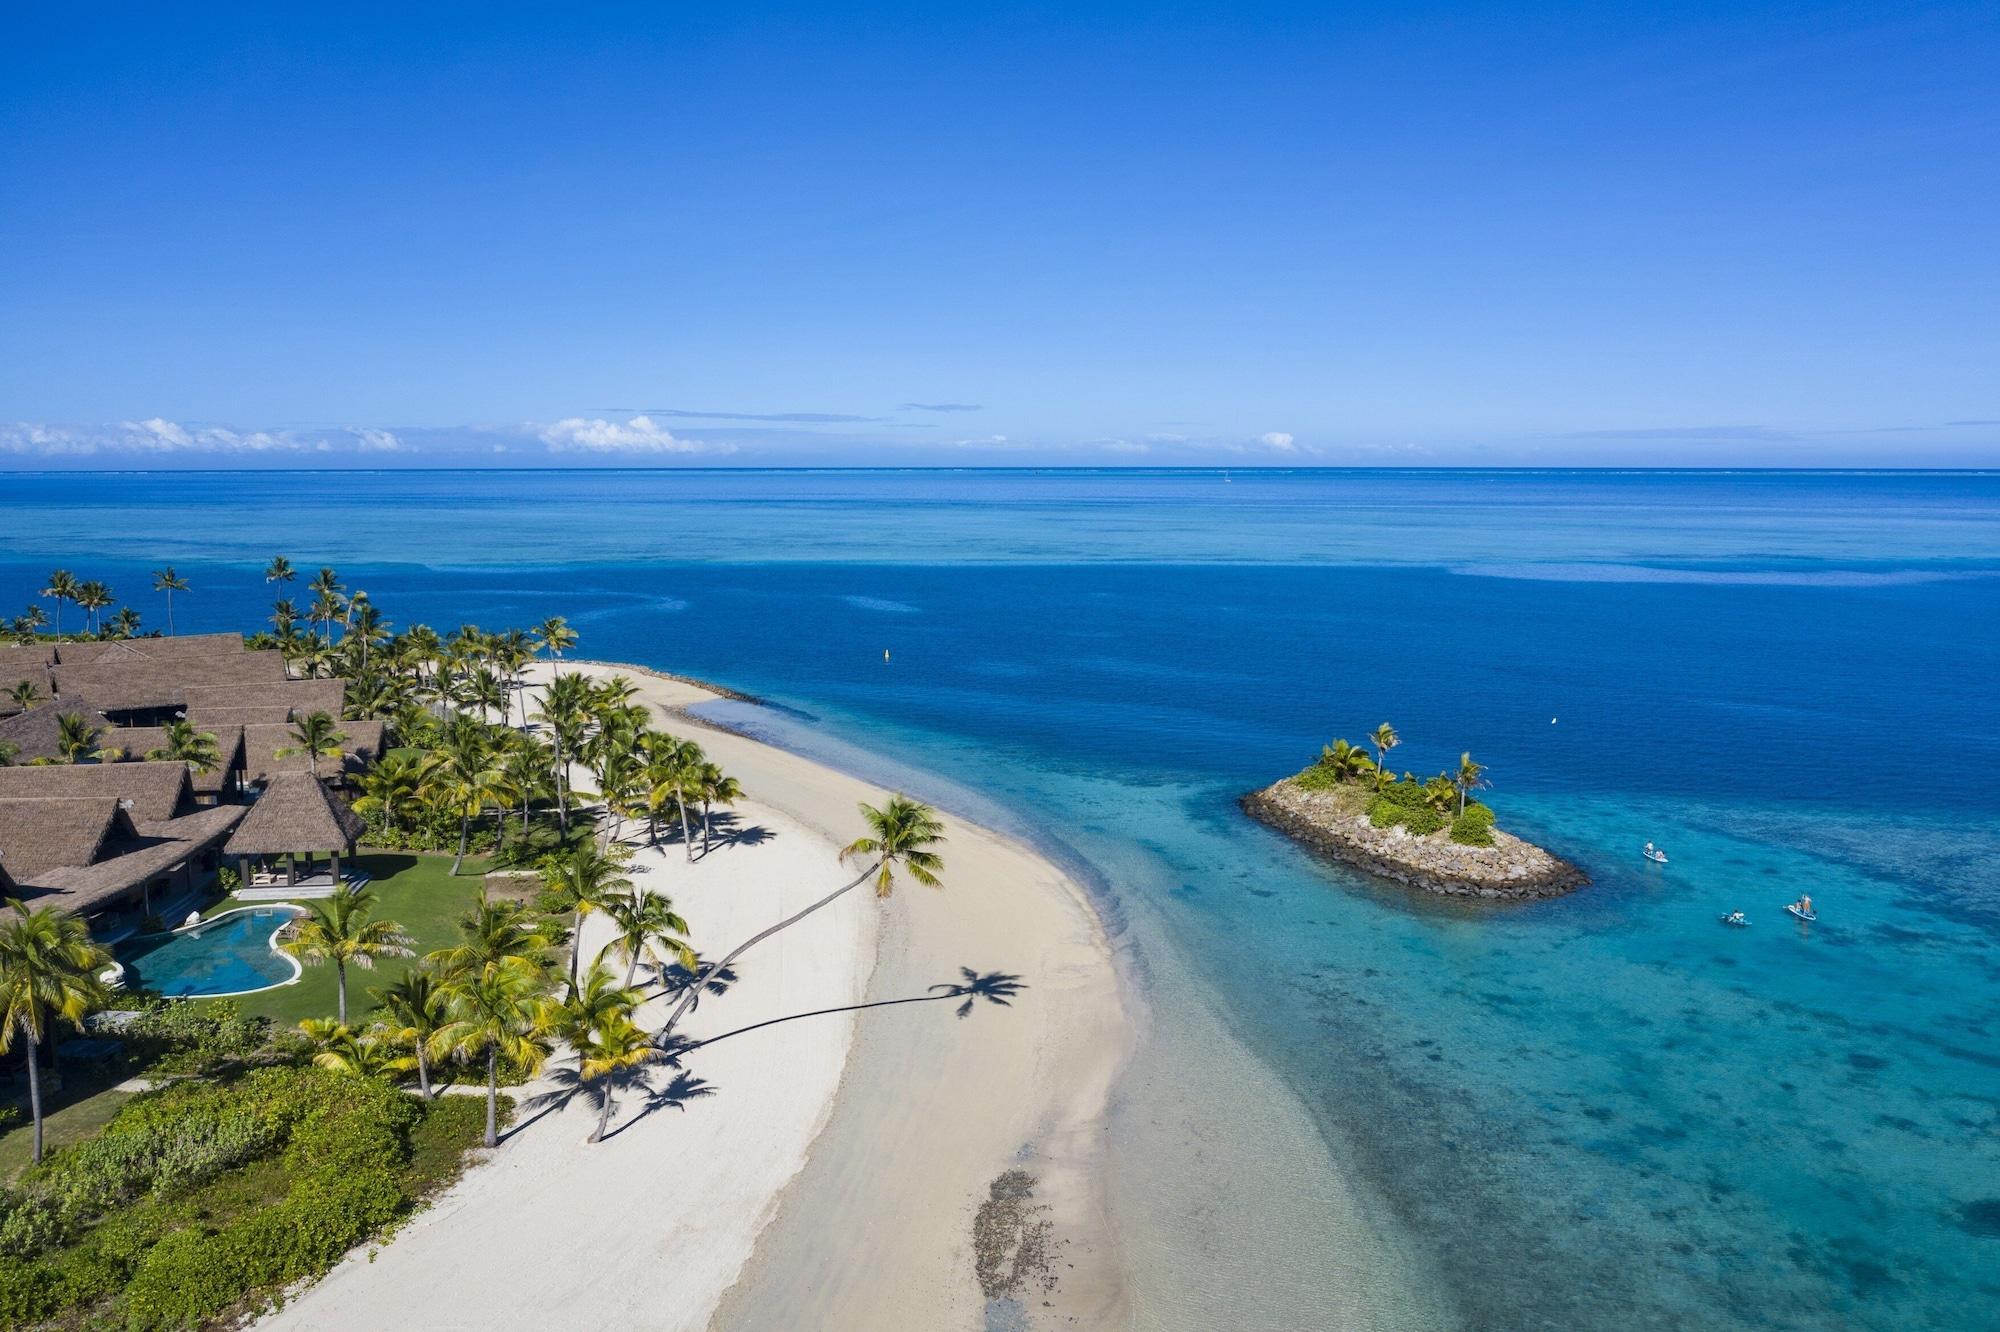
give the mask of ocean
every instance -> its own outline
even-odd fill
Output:
[[[1054,471],[0,474],[0,615],[13,615],[57,565],[106,582],[160,624],[147,570],[171,561],[194,586],[174,606],[182,632],[256,626],[268,612],[267,558],[333,565],[398,625],[508,627],[563,613],[583,636],[579,653],[711,678],[766,700],[719,707],[725,720],[956,807],[1045,847],[1091,889],[1149,1017],[1114,1114],[1113,1196],[1154,1325],[1301,1328],[1373,1316],[1393,1322],[1415,1280],[1464,1328],[1990,1328],[2000,1324],[2000,578],[2000,475],[1939,472]],[[1489,767],[1500,822],[1584,865],[1594,886],[1552,903],[1492,908],[1427,900],[1330,865],[1240,815],[1235,798],[1388,719],[1404,737],[1395,766],[1434,772],[1468,750]],[[1271,1075],[1251,1085],[1217,1074],[1216,1031]],[[1802,927],[1780,909],[1807,890],[1822,920]],[[1309,1125],[1311,1150],[1260,1125]]]

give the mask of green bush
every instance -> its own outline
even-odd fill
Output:
[[[1472,803],[1452,821],[1450,835],[1453,841],[1462,844],[1476,846],[1491,846],[1494,842],[1492,832],[1494,821],[1491,809],[1483,804]]]
[[[1408,809],[1403,825],[1412,835],[1423,836],[1432,834],[1444,828],[1446,824],[1444,817],[1427,805]]]
[[[150,1074],[208,1074],[229,1066],[293,1058],[291,1033],[276,1031],[268,1018],[243,1015],[234,1001],[224,1000],[208,1004],[155,999],[118,1031]]]
[[[1399,781],[1385,782],[1377,794],[1376,798],[1404,808],[1415,808],[1423,806],[1425,802],[1422,787],[1417,783]]]
[[[1366,813],[1372,825],[1378,828],[1386,828],[1400,824],[1406,817],[1409,811],[1405,807],[1378,796],[1370,802]]]
[[[1295,779],[1297,786],[1303,790],[1314,791],[1323,791],[1337,789],[1342,783],[1333,768],[1317,764],[1300,772]]]

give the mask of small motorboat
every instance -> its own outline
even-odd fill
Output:
[[[1786,905],[1785,910],[1799,920],[1809,923],[1816,922],[1817,917],[1815,912],[1803,909],[1796,903]]]
[[[1741,928],[1747,927],[1752,923],[1741,910],[1727,913],[1719,917],[1720,923],[1728,926]]]
[[[1643,856],[1650,861],[1663,864],[1668,862],[1668,855],[1661,849],[1648,842],[1642,850]]]

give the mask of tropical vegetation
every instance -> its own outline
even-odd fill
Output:
[[[1492,846],[1494,821],[1490,808],[1470,798],[1473,792],[1490,786],[1485,767],[1463,752],[1454,767],[1425,779],[1407,771],[1398,776],[1387,767],[1388,753],[1403,742],[1392,724],[1385,722],[1371,732],[1365,745],[1357,745],[1340,738],[1323,747],[1319,760],[1292,780],[1303,789],[1340,794],[1377,828],[1400,827],[1415,836],[1428,836],[1444,830],[1453,842],[1475,846]]]

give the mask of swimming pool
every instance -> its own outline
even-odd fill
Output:
[[[300,908],[278,904],[231,911],[197,926],[169,933],[142,935],[120,944],[114,952],[125,970],[125,985],[171,997],[216,997],[266,989],[296,981],[301,972],[300,963],[272,947],[272,938],[288,919],[303,913]]]

